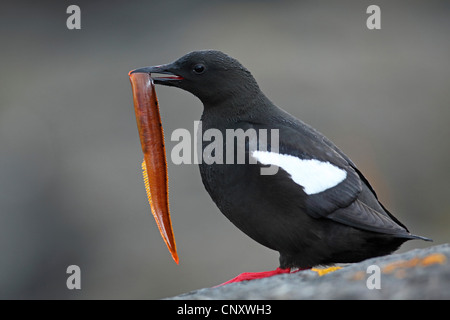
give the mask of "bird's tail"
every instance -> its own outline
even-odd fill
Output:
[[[412,234],[410,233],[407,233],[403,234],[396,234],[396,237],[402,238],[413,239],[419,239],[421,240],[433,242],[433,240],[429,238]]]

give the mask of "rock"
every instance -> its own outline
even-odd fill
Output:
[[[230,284],[214,288],[206,288],[179,295],[168,299],[187,299],[191,300],[210,299],[450,299],[450,244],[445,244],[422,249],[417,249],[402,253],[369,259],[358,263],[347,265],[336,271],[320,276],[318,272],[310,270],[301,271],[296,273],[278,275],[268,278]]]

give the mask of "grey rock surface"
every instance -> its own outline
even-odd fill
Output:
[[[450,244],[444,244],[422,249],[416,249],[403,253],[374,258],[342,267],[342,269],[320,276],[317,272],[310,270],[301,271],[296,273],[278,275],[268,278],[230,284],[214,288],[206,288],[179,295],[168,299],[187,299],[191,300],[210,299],[362,299],[450,299]],[[372,285],[379,284],[379,288],[368,289]],[[368,268],[375,265],[374,269]]]

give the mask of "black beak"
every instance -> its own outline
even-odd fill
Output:
[[[177,86],[178,82],[184,79],[183,77],[176,74],[172,71],[174,69],[170,63],[165,65],[153,66],[140,68],[130,71],[129,75],[130,74],[135,73],[146,73],[150,74],[155,73],[169,75],[160,77],[151,76],[155,84],[159,84],[173,86]]]

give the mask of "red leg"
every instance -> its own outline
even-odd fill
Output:
[[[270,277],[275,275],[287,273],[291,273],[291,269],[289,268],[284,269],[280,268],[278,268],[272,271],[255,272],[251,272],[243,273],[232,279],[217,286],[216,287],[236,282],[247,281],[256,279],[260,279]],[[292,273],[297,272],[305,269],[297,269],[299,270],[292,271]]]

